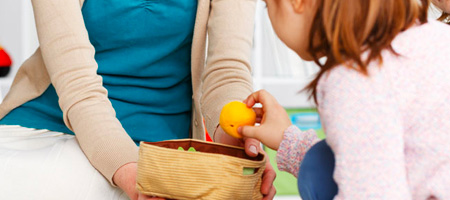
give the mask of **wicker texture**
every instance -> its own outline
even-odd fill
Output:
[[[149,143],[141,143],[139,154],[137,182],[137,189],[144,194],[173,199],[258,199],[262,199],[262,194],[260,193],[261,179],[265,166],[265,159],[263,155],[258,156],[260,159],[254,159],[240,158],[236,156],[225,155],[221,153],[217,153],[218,149],[223,150],[241,151],[245,155],[244,149],[240,148],[219,144],[193,140],[174,140],[175,142],[186,141],[192,146],[197,149],[197,152],[183,151],[177,150],[173,148],[163,147]],[[253,168],[257,169],[254,174],[246,175],[243,174],[243,168]],[[197,145],[209,145],[208,151],[215,153],[202,152],[202,148]]]

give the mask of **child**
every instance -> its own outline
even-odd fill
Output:
[[[313,60],[321,67],[317,77],[307,88],[316,101],[326,135],[326,143],[319,142],[314,131],[302,131],[293,126],[284,110],[271,95],[264,91],[259,91],[249,96],[244,102],[249,108],[260,102],[264,108],[258,111],[261,125],[255,127],[245,126],[238,129],[246,137],[258,139],[267,146],[278,151],[277,156],[278,167],[295,175],[299,173],[299,188],[303,199],[412,199],[450,199],[450,81],[450,26],[436,21],[427,21],[427,10],[429,2],[425,0],[388,0],[378,1],[356,0],[266,0],[270,19],[279,38],[305,60]],[[326,63],[319,62],[320,57],[326,57]]]

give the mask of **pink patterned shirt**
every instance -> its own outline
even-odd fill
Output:
[[[395,55],[388,51],[383,52],[383,63],[372,62],[369,66],[369,78],[345,66],[338,66],[323,76],[318,84],[318,108],[326,135],[326,141],[335,154],[336,163],[334,177],[339,189],[336,199],[450,199],[450,26],[434,21],[423,25],[413,27],[398,35],[392,43],[392,47],[400,56]],[[279,168],[296,175],[298,171],[298,167],[305,153],[317,140],[311,131],[303,132],[290,126],[286,131],[277,156]]]

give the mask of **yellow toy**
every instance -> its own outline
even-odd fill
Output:
[[[248,108],[244,103],[238,101],[234,101],[227,104],[223,107],[221,112],[219,121],[220,125],[225,132],[231,136],[235,138],[242,138],[242,135],[239,134],[237,130],[239,126],[254,126],[256,119],[256,114],[252,108]]]

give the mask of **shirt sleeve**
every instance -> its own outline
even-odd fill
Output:
[[[338,67],[322,77],[318,90],[318,107],[327,137],[326,140],[335,155],[335,163],[334,179],[338,186],[338,193],[335,199],[410,199],[411,195],[408,187],[405,166],[403,130],[401,115],[392,87],[391,79],[377,67],[371,70],[369,77],[346,67]]]
[[[90,43],[83,19],[79,0],[32,0],[39,42],[43,60],[52,84],[55,88],[59,98],[59,104],[63,112],[63,116],[66,126],[74,132],[82,150],[94,167],[113,184],[112,178],[117,169],[127,163],[136,162],[138,157],[138,149],[121,125],[107,96],[107,92],[102,83],[102,79],[97,73],[97,64],[94,57],[95,53],[94,47]]]
[[[241,101],[247,98],[253,92],[250,60],[252,47],[254,27],[254,20],[256,5],[256,0],[212,0],[210,13],[207,25],[208,37],[208,49],[205,69],[202,76],[202,87],[201,108],[203,116],[205,117],[206,127],[210,134],[214,134],[216,128],[219,123],[220,112],[223,106],[231,101]]]
[[[281,143],[277,152],[277,165],[279,170],[288,172],[292,174],[296,177],[298,176],[300,165],[307,151],[315,144],[320,141],[315,131],[314,130],[302,131],[293,124],[284,131],[283,139]]]

